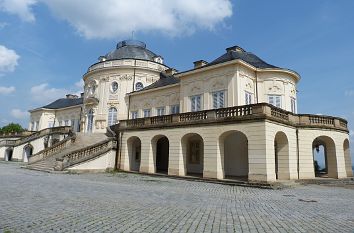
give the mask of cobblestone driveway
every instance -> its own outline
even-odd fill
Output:
[[[17,164],[0,162],[0,232],[184,232],[354,232],[354,189],[348,189],[314,185],[300,186],[291,189],[275,190],[268,190],[172,179],[120,173],[110,174],[85,174],[80,175],[58,174],[50,174],[22,169]]]

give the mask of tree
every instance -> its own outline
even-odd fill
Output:
[[[11,123],[1,128],[0,129],[0,133],[5,133],[20,132],[24,131],[24,130],[21,125],[15,123]]]

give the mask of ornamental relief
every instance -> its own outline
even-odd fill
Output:
[[[270,81],[272,82],[267,82],[266,87],[267,94],[268,93],[280,94],[284,93],[284,86],[283,82],[279,81]]]
[[[133,79],[133,76],[131,75],[125,74],[123,75],[118,75],[120,81],[129,81]]]
[[[210,87],[210,90],[216,90],[225,89],[225,85],[226,87],[224,80],[219,80],[221,79],[217,80],[216,80],[213,82],[212,83]]]

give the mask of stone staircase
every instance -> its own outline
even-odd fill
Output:
[[[75,140],[71,141],[63,148],[57,151],[51,155],[45,158],[35,162],[31,163],[31,161],[27,166],[26,164],[26,168],[34,170],[42,171],[47,172],[53,172],[56,164],[56,160],[59,159],[64,158],[64,156],[69,154],[75,151],[81,150],[96,144],[98,144],[101,142],[107,141],[108,137],[103,133],[94,133],[90,134],[84,133],[76,133],[75,138]],[[40,154],[41,152],[37,153]]]

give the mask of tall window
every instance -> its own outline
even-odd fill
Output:
[[[253,104],[253,93],[247,92],[246,90],[245,95],[245,104],[248,105]]]
[[[48,128],[52,128],[54,126],[54,122],[53,121],[49,121],[48,124]]]
[[[201,95],[194,95],[196,96],[192,96],[190,97],[191,105],[191,112],[200,111],[201,109]]]
[[[144,114],[144,117],[150,117],[151,115],[151,109],[145,109],[143,110]]]
[[[273,105],[279,108],[281,108],[281,96],[279,95],[268,95],[268,103]]]
[[[190,149],[189,158],[189,163],[194,164],[200,164],[201,160],[201,149],[202,151],[201,142],[199,141],[191,141],[189,144],[189,151]]]
[[[64,123],[65,126],[69,126],[69,120],[65,120]]]
[[[39,121],[37,121],[36,124],[36,131],[40,130],[39,129]]]
[[[111,107],[110,109],[109,107],[108,116],[108,126],[111,126],[117,123],[117,109],[113,107]]]
[[[296,99],[292,97],[291,98],[291,111],[294,113],[296,113]]]
[[[132,111],[131,114],[131,118],[134,119],[138,118],[138,111]]]
[[[73,131],[75,131],[75,119],[71,119],[71,123],[70,124]]]
[[[92,109],[91,108],[88,112],[87,117],[87,132],[92,132],[93,128],[93,123],[94,113]]]
[[[170,114],[178,114],[180,112],[179,105],[174,105],[170,106]]]
[[[214,92],[212,93],[213,103],[213,107],[214,109],[221,108],[225,107],[225,92],[223,91],[216,91],[218,92]]]
[[[35,125],[34,124],[36,123],[32,122],[31,123],[31,131],[34,131],[35,127],[34,129]]]
[[[135,90],[138,91],[144,88],[144,87],[143,83],[139,82],[138,81],[135,85]]]
[[[160,107],[156,109],[157,113],[157,116],[160,116],[165,115],[165,107]]]

